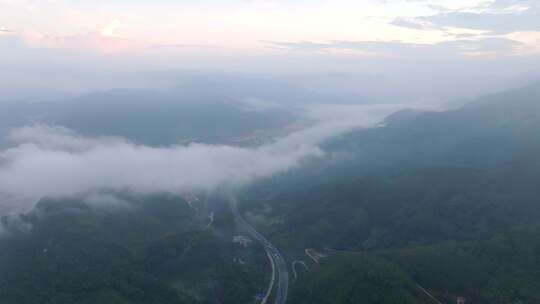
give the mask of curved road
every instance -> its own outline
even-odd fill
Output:
[[[230,201],[231,209],[237,223],[262,245],[268,256],[273,269],[272,278],[268,288],[267,295],[260,304],[266,303],[268,296],[271,294],[274,287],[274,282],[277,277],[277,284],[275,296],[275,304],[285,304],[287,300],[289,277],[287,264],[278,249],[274,246],[262,235],[258,232],[243,218],[238,209],[236,199],[231,199]],[[276,272],[279,274],[276,276]]]
[[[293,281],[296,281],[297,277],[298,279],[298,274],[296,270],[296,265],[299,264],[303,265],[305,271],[309,271],[309,268],[305,262],[301,260],[296,260],[292,262],[291,267],[291,268],[293,272]]]

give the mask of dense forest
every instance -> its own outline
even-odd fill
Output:
[[[262,182],[245,192],[245,208],[265,216],[259,225],[287,254],[289,259],[311,261],[305,254],[304,249],[314,248],[326,256],[298,281],[293,289],[294,303],[312,303],[317,299],[341,299],[335,303],[421,303],[426,295],[420,288],[428,290],[444,303],[454,303],[458,297],[463,297],[471,303],[538,303],[540,299],[540,213],[538,185],[540,178],[540,85],[484,97],[459,109],[437,113],[401,112],[387,118],[387,127],[354,132],[327,144],[327,153],[348,156],[332,163],[315,162],[300,171]]]
[[[259,247],[240,248],[230,241],[235,233],[229,210],[217,207],[216,218],[209,228],[202,204],[196,212],[182,198],[165,195],[146,197],[120,196],[124,205],[118,210],[93,205],[80,198],[60,200],[42,200],[34,210],[24,216],[25,223],[33,224],[32,230],[0,241],[0,298],[2,303],[10,304],[39,303],[209,303],[251,303],[253,296],[262,290],[266,283],[268,270],[264,254]],[[238,257],[250,262],[243,264],[234,261]]]

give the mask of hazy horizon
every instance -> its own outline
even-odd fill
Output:
[[[226,78],[259,77],[324,91],[331,94],[346,93],[364,97],[370,102],[442,102],[465,97],[471,97],[526,84],[539,79],[540,33],[540,8],[537,2],[528,0],[446,1],[367,0],[363,1],[256,1],[205,1],[196,3],[168,1],[151,4],[143,2],[27,1],[0,1],[0,66],[4,72],[0,77],[1,101],[18,99],[14,92],[28,91],[37,94],[80,94],[116,88],[159,88],[175,86],[179,81],[171,72],[177,71],[184,75],[208,75]],[[448,90],[451,85],[460,90]]]

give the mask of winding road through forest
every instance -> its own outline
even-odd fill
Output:
[[[272,269],[272,277],[265,296],[261,302],[261,304],[266,304],[275,286],[275,304],[285,304],[287,300],[289,279],[288,267],[285,260],[277,248],[270,243],[265,237],[253,228],[242,216],[238,208],[236,199],[231,199],[230,202],[232,212],[237,223],[262,245],[269,259]]]

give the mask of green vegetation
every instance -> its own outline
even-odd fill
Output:
[[[299,281],[291,298],[291,303],[368,303],[395,303],[399,304],[430,303],[418,290],[413,281],[399,268],[383,259],[366,254],[335,254],[322,260],[322,265],[313,271],[306,274],[303,281]]]
[[[393,176],[374,178],[363,178],[349,184],[323,185],[301,193],[293,191],[269,198],[263,203],[276,206],[275,213],[266,214],[269,219],[262,227],[281,248],[293,258],[309,260],[303,253],[304,248],[331,248],[346,252],[362,252],[362,254],[335,254],[329,251],[330,256],[312,272],[305,275],[293,289],[293,295],[299,299],[356,298],[358,289],[370,280],[363,280],[361,285],[354,278],[361,278],[370,273],[385,274],[375,262],[363,263],[367,256],[376,260],[380,259],[394,266],[386,268],[402,286],[411,286],[411,280],[430,290],[439,298],[451,303],[457,295],[464,295],[475,303],[508,303],[514,301],[525,303],[539,302],[540,275],[540,230],[537,220],[540,214],[535,195],[540,174],[540,154],[532,154],[489,170],[445,169],[416,171]],[[400,294],[402,301],[410,297],[418,302],[417,293],[410,292],[405,295],[402,289],[390,284],[367,288],[378,294]],[[367,299],[362,303],[400,303],[387,299],[369,299],[370,292],[361,292]],[[366,266],[357,268],[355,262]],[[342,300],[334,303],[350,303]]]
[[[344,160],[331,162],[313,162],[300,171],[259,183],[244,193],[244,207],[266,218],[259,226],[291,260],[297,259],[310,260],[304,253],[304,248],[314,248],[330,255],[319,265],[312,264],[313,270],[301,277],[292,289],[292,297],[299,303],[309,303],[319,299],[335,303],[358,303],[363,295],[362,303],[422,303],[424,296],[414,284],[420,284],[444,303],[455,303],[458,296],[463,296],[471,303],[539,303],[540,277],[540,213],[538,183],[540,179],[540,85],[483,98],[461,109],[439,113],[401,112],[390,117],[386,128],[358,131],[326,144],[327,153],[349,155]],[[399,295],[398,299],[370,297],[372,294]],[[377,274],[385,284],[375,284],[371,280],[370,274]]]
[[[64,303],[145,303],[160,304],[189,303],[251,303],[254,295],[264,286],[268,271],[264,254],[261,248],[254,247],[242,250],[231,244],[230,215],[222,210],[216,218],[216,225],[230,225],[218,233],[211,229],[203,230],[206,222],[181,199],[167,196],[136,198],[120,210],[95,208],[75,199],[69,200],[43,200],[35,210],[25,216],[34,226],[31,232],[0,240],[0,302],[8,304],[43,303],[59,304]],[[233,262],[234,258],[241,253],[249,263],[243,265]]]
[[[428,292],[444,303],[454,303],[461,295],[474,304],[540,303],[540,214],[538,182],[540,178],[540,87],[529,88],[487,97],[458,110],[436,113],[401,112],[389,118],[387,127],[353,132],[326,144],[327,155],[344,155],[348,157],[313,161],[300,170],[257,183],[239,195],[246,216],[278,247],[288,261],[303,260],[309,265],[310,271],[302,270],[290,288],[289,303],[347,303],[384,304],[433,303]],[[203,199],[196,211],[178,197],[163,195],[142,197],[115,193],[127,206],[107,208],[88,205],[83,198],[42,200],[34,210],[23,216],[23,220],[33,226],[31,232],[20,232],[0,241],[0,302],[8,304],[59,303],[148,303],[152,304],[197,303],[253,303],[255,294],[262,293],[268,281],[269,269],[264,251],[259,247],[240,248],[231,243],[232,236],[239,234],[227,205],[215,197]],[[326,255],[316,265],[303,251],[310,247]],[[216,214],[213,226],[205,230],[210,209]]]

